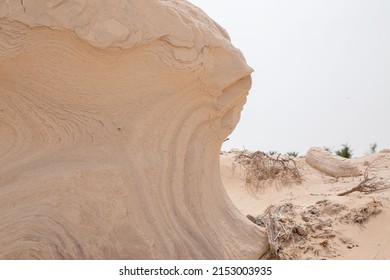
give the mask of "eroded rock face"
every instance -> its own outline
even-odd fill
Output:
[[[184,1],[148,1],[144,0],[92,1],[87,0],[49,1],[8,0],[0,3],[0,259],[198,259],[257,258],[267,250],[266,235],[236,210],[225,193],[219,176],[219,152],[221,144],[237,123],[251,83],[250,76],[252,69],[248,67],[241,53],[232,46],[226,32],[199,9]]]
[[[305,157],[307,163],[316,169],[328,175],[335,177],[344,177],[357,176],[361,174],[356,164],[354,164],[351,160],[335,155],[331,154],[331,153],[321,148],[315,147],[310,148]]]

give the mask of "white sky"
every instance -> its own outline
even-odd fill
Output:
[[[211,17],[225,28],[231,36],[233,44],[243,52],[249,65],[256,70],[253,74],[253,85],[242,113],[240,122],[235,130],[223,146],[223,150],[229,150],[234,147],[266,151],[275,150],[282,153],[296,151],[303,156],[311,146],[327,146],[336,150],[341,148],[341,144],[348,143],[354,151],[354,156],[360,156],[369,150],[369,144],[376,142],[379,150],[390,147],[390,1],[386,0],[270,0],[266,1],[260,0],[190,0],[190,2],[201,8]]]

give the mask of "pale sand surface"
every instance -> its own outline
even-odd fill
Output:
[[[329,221],[331,226],[327,228],[328,236],[321,238],[322,231],[315,228],[311,235],[304,237],[300,244],[304,244],[300,249],[298,244],[292,245],[288,250],[293,251],[299,259],[390,259],[390,190],[381,191],[369,194],[364,194],[360,192],[354,192],[344,196],[338,196],[337,194],[350,189],[358,184],[363,176],[336,179],[321,173],[307,164],[304,158],[297,158],[297,166],[305,178],[302,184],[279,185],[275,183],[271,184],[265,184],[258,190],[246,186],[244,176],[244,169],[234,159],[235,154],[223,152],[220,157],[221,177],[229,196],[233,202],[244,215],[256,216],[261,214],[271,205],[277,205],[292,203],[293,207],[298,207],[296,213],[301,213],[314,206],[320,211],[316,216],[309,214],[309,223],[305,223],[299,214],[291,219],[304,227],[310,223],[315,225],[320,221]],[[344,216],[353,214],[355,209],[361,209],[372,202],[377,202],[380,213],[369,217],[367,222],[361,224],[347,221]],[[383,156],[383,169],[377,175],[385,179],[390,177],[390,155],[377,153],[372,155],[352,160],[362,172],[366,169],[364,162],[370,162],[379,156]],[[326,204],[316,203],[327,199]]]

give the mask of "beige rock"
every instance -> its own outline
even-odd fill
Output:
[[[267,248],[265,233],[239,213],[225,193],[219,174],[219,153],[221,144],[237,123],[251,83],[250,76],[252,69],[248,67],[240,51],[232,46],[226,32],[199,9],[184,1],[118,0],[114,1],[71,0],[33,1],[7,0],[0,3],[0,259],[254,259],[263,254]]]
[[[329,152],[325,150],[320,148],[314,147],[315,148],[310,148],[306,155],[306,161],[309,165],[318,170],[328,175],[336,177],[340,177],[359,176],[360,172],[357,166],[348,159],[340,157],[341,156],[334,155]]]

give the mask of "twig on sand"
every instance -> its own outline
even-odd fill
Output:
[[[383,190],[390,189],[390,185],[389,178],[385,179],[378,177],[378,171],[383,169],[380,162],[378,163],[379,159],[380,160],[384,158],[382,157],[376,159],[369,163],[369,164],[365,170],[363,175],[363,179],[358,185],[347,191],[338,194],[338,196],[344,196],[354,192],[371,193]]]

